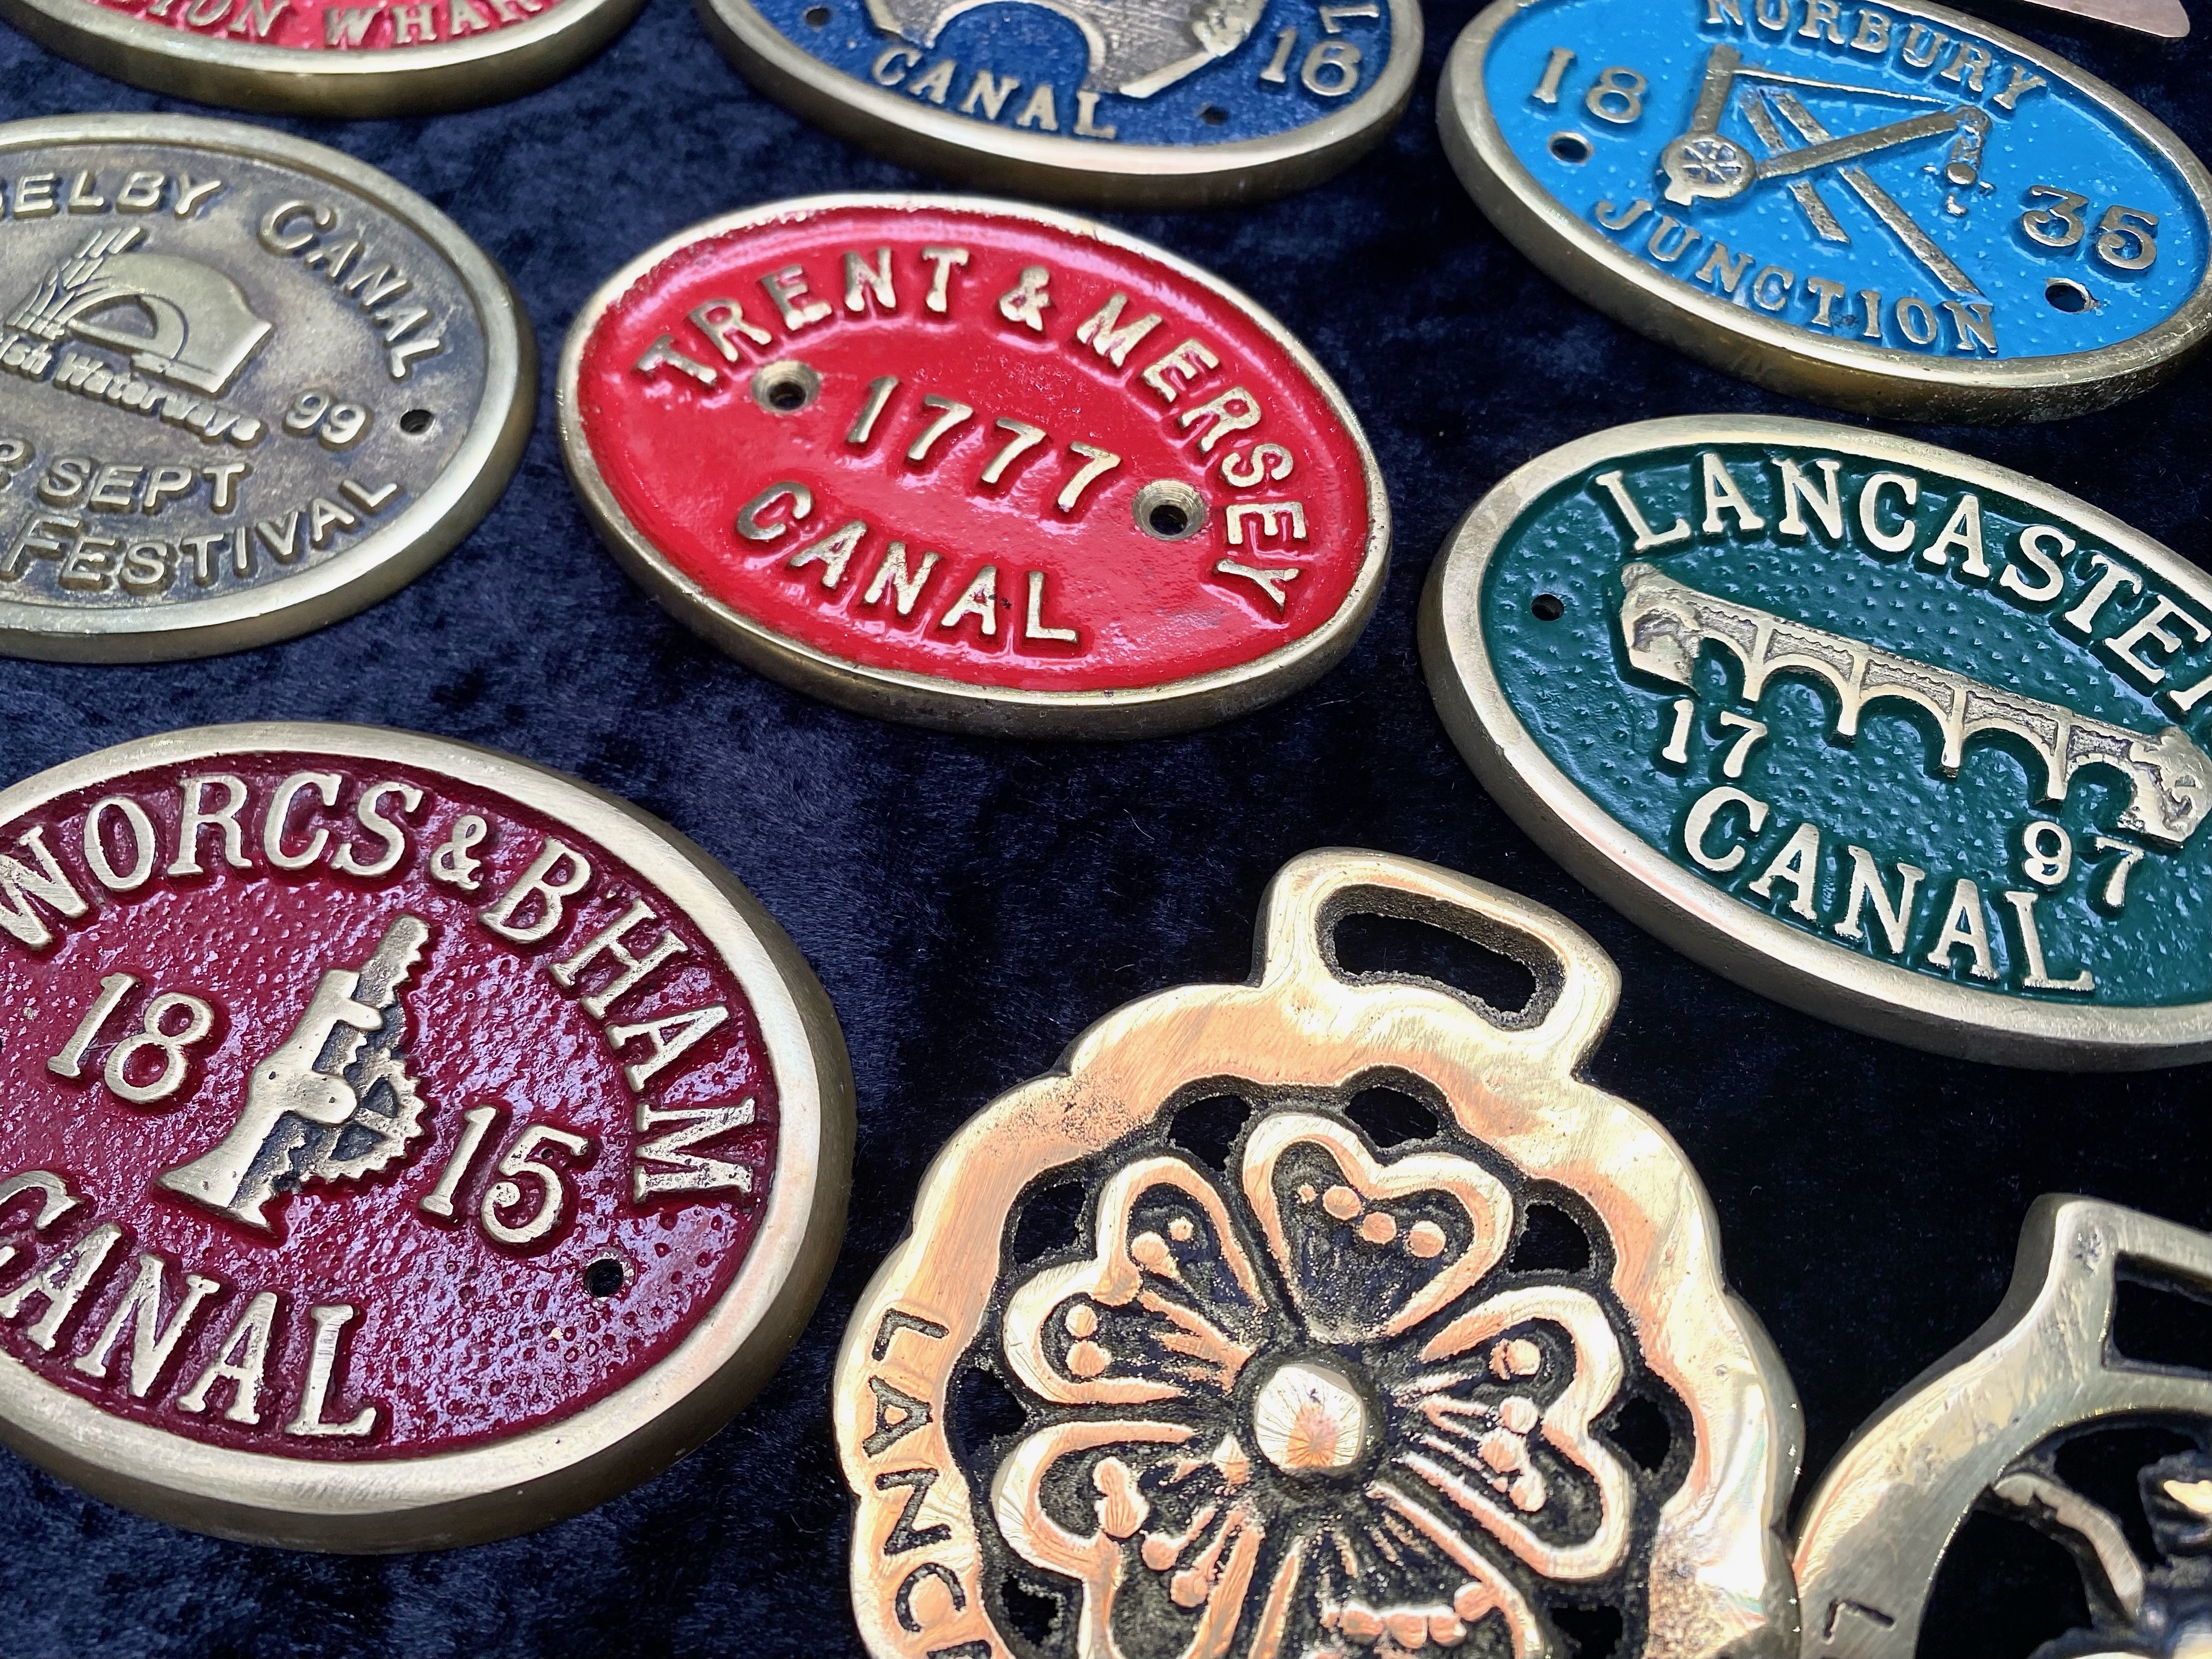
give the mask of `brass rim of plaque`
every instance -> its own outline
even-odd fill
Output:
[[[2191,22],[2181,0],[2027,0],[2038,8],[2100,22],[2108,26],[2163,40],[2179,40],[2189,35]]]
[[[1538,458],[1506,477],[1458,523],[1438,554],[1421,603],[1419,643],[1431,695],[1455,744],[1474,774],[1528,835],[1579,880],[1645,930],[1740,985],[1825,1019],[1916,1048],[2002,1064],[2064,1070],[2139,1069],[2196,1061],[2212,1054],[2212,1001],[2177,1008],[2112,1008],[2039,1002],[1939,981],[1812,937],[1701,880],[1620,826],[1542,751],[1504,696],[1478,616],[1483,579],[1499,541],[1522,514],[1562,483],[1619,453],[1686,445],[1844,443],[1852,453],[1905,467],[1920,467],[2060,515],[2147,567],[2199,604],[2212,608],[2212,580],[2172,550],[2109,514],[2022,473],[1912,440],[1784,416],[1674,417],[1603,430]]]
[[[229,596],[79,613],[0,599],[0,653],[44,660],[138,662],[200,657],[252,648],[313,631],[388,597],[434,564],[471,532],[503,494],[527,442],[536,401],[537,346],[521,306],[498,266],[445,213],[398,182],[334,149],[244,123],[185,117],[131,114],[49,118],[0,125],[0,153],[72,143],[155,143],[243,155],[322,177],[396,216],[424,239],[458,275],[471,300],[484,337],[484,383],[465,441],[434,486],[360,543],[322,564]],[[61,0],[94,12],[93,0]]]
[[[1998,1309],[1978,1331],[1902,1390],[1857,1432],[1822,1478],[1802,1514],[1795,1564],[1803,1603],[1807,1659],[1914,1659],[1928,1599],[1946,1549],[1976,1505],[2012,1510],[2027,1519],[2056,1499],[2056,1520],[2075,1522],[2091,1506],[2015,1468],[2057,1435],[2130,1417],[2212,1417],[2212,1383],[2202,1372],[2129,1362],[2110,1352],[2122,1264],[2172,1277],[2201,1293],[2212,1290],[2212,1237],[2166,1220],[2097,1200],[2051,1194],[2037,1200],[2021,1234],[2013,1279]],[[2116,1538],[2105,1570],[2134,1562],[2132,1547]]]
[[[1559,915],[1488,884],[1413,860],[1344,848],[1297,857],[1275,876],[1261,904],[1250,981],[1171,988],[1121,1008],[1079,1036],[1054,1072],[1004,1094],[963,1127],[924,1174],[909,1231],[861,1297],[840,1350],[832,1406],[848,1485],[860,1498],[850,1561],[855,1618],[869,1650],[884,1659],[1001,1645],[988,1614],[973,1493],[946,1435],[951,1376],[983,1327],[998,1290],[1007,1218],[1025,1190],[1185,1103],[1227,1091],[1276,1099],[1412,1079],[1432,1091],[1455,1130],[1506,1159],[1528,1182],[1570,1188],[1603,1221],[1616,1255],[1611,1285],[1649,1370],[1677,1392],[1695,1429],[1688,1473],[1658,1514],[1645,1582],[1650,1659],[1711,1659],[1794,1636],[1796,1621],[1783,1522],[1802,1444],[1794,1386],[1757,1318],[1723,1282],[1716,1214],[1685,1154],[1656,1120],[1578,1075],[1612,1020],[1620,989],[1618,970],[1593,939]],[[1539,987],[1525,1011],[1506,1015],[1425,978],[1347,972],[1336,961],[1333,931],[1347,915],[1397,915],[1455,933],[1524,963]],[[927,1469],[928,1551],[885,1547],[908,1518],[915,1469]],[[1430,1182],[1445,1156],[1383,1170],[1375,1189]],[[934,1578],[939,1611],[918,1614],[920,1581]],[[873,1462],[887,1433],[897,1450],[884,1470]],[[1005,1468],[988,1501],[1006,1514]],[[884,1430],[884,1401],[906,1413]]]
[[[1386,138],[1411,98],[1421,57],[1423,27],[1419,0],[1389,0],[1394,49],[1383,72],[1351,106],[1300,128],[1261,138],[1187,146],[1104,143],[1019,131],[924,106],[916,100],[861,82],[803,51],[744,0],[695,0],[702,24],[722,52],[761,91],[810,122],[905,166],[939,173],[968,185],[1098,208],[1188,209],[1255,203],[1316,185],[1351,165]]]
[[[370,1553],[453,1547],[527,1531],[598,1504],[657,1473],[714,1434],[769,1378],[805,1325],[842,1240],[854,1129],[853,1083],[836,1014],[799,951],[758,902],[711,855],[630,804],[568,776],[495,750],[393,729],[307,723],[252,723],[191,729],[130,742],[67,763],[0,792],[0,823],[123,772],[277,748],[415,766],[506,797],[593,839],[659,888],[718,951],[749,997],[775,1071],[780,1101],[777,1172],[758,1232],[728,1291],[668,1354],[611,1395],[571,1414],[484,1446],[406,1459],[346,1462],[290,1459],[207,1445],[117,1416],[47,1382],[0,1352],[0,1441],[94,1496],[200,1531],[295,1547]]]
[[[1771,389],[1856,412],[1992,424],[2070,417],[2122,402],[2171,378],[2212,336],[2212,268],[2178,312],[2142,335],[2101,349],[2006,361],[1942,361],[1812,334],[1729,302],[1642,264],[1575,216],[1534,179],[1507,144],[1484,94],[1484,63],[1492,37],[1528,0],[1497,0],[1472,22],[1450,50],[1439,92],[1437,116],[1446,153],[1459,179],[1490,222],[1542,271],[1577,298],[1638,331],[1719,369]],[[2212,221],[2212,174],[2176,135],[2147,111],[2085,70],[2006,30],[1929,5],[1888,8],[1939,21],[1972,21],[1974,33],[2097,100],[2179,174],[2206,218]]]
[[[128,84],[218,106],[319,117],[368,118],[441,113],[513,99],[561,78],[594,56],[632,21],[644,0],[559,0],[541,15],[467,39],[360,52],[280,46],[211,38],[110,9],[93,0],[0,0],[0,17],[48,50]]]
[[[801,692],[860,714],[949,729],[1013,736],[1116,739],[1179,733],[1231,718],[1291,695],[1334,666],[1355,644],[1379,599],[1389,562],[1391,524],[1389,498],[1377,462],[1358,420],[1335,382],[1295,336],[1256,302],[1222,280],[1152,244],[1079,216],[996,199],[957,196],[840,194],[794,198],[711,219],[687,228],[639,254],[604,283],[579,312],[568,334],[557,371],[557,428],[570,478],[603,540],[627,571],[672,615],[750,668]],[[1264,331],[1307,378],[1352,439],[1360,456],[1370,528],[1358,574],[1335,615],[1321,629],[1266,656],[1223,670],[1156,685],[1103,691],[1048,691],[979,685],[843,659],[771,629],[710,593],[665,556],[625,513],[604,479],[584,428],[577,388],[583,349],[603,315],[649,271],[691,243],[760,225],[848,206],[976,213],[1040,223],[1133,252],[1229,301]]]

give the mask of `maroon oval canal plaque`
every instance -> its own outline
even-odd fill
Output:
[[[817,1298],[842,1230],[852,1129],[850,1074],[833,1013],[796,949],[729,874],[665,826],[612,798],[507,756],[413,734],[342,726],[256,725],[183,731],[96,752],[0,793],[0,1438],[99,1496],[208,1532],[301,1547],[361,1550],[434,1547],[518,1532],[580,1509],[658,1470],[718,1428],[778,1363]]]

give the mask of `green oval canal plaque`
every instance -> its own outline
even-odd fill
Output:
[[[1545,455],[1509,477],[1461,522],[1433,570],[1422,614],[1422,653],[1437,706],[1476,775],[1540,844],[1632,918],[1729,977],[1837,1022],[1936,1051],[2020,1065],[2088,1069],[2168,1064],[2212,1056],[2212,579],[2111,516],[2023,475],[1924,444],[1823,423],[1760,417],[1691,417],[1620,427]]]

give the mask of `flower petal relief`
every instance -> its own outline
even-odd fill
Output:
[[[1255,1115],[1220,1175],[1156,1138],[1108,1167],[1078,1246],[1010,1275],[999,1340],[1028,1419],[995,1467],[989,1507],[1009,1558],[1065,1589],[1050,1649],[1095,1659],[1389,1659],[1416,1654],[1535,1659],[1566,1652],[1553,1608],[1623,1605],[1638,1594],[1660,1505],[1656,1477],[1615,1448],[1606,1428],[1644,1380],[1601,1273],[1515,1266],[1529,1200],[1516,1174],[1449,1129],[1392,1157],[1343,1116],[1310,1103],[1279,1105]]]

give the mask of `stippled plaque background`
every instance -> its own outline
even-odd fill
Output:
[[[18,1655],[831,1655],[858,1651],[847,1607],[847,1506],[826,1412],[831,1358],[854,1297],[906,1224],[923,1165],[952,1129],[1109,1008],[1161,987],[1243,975],[1258,894],[1289,856],[1328,843],[1381,848],[1466,870],[1561,909],[1595,935],[1625,974],[1621,1013],[1594,1074],[1668,1123],[1712,1191],[1734,1279],[1778,1340],[1805,1400],[1814,1470],[1881,1401],[1973,1328],[2000,1297],[2027,1202],[2042,1190],[2080,1190],[2203,1227],[2212,1223],[2212,1146],[2202,1073],[2053,1079],[1936,1059],[1838,1030],[1735,988],[1658,944],[1573,883],[1480,792],[1434,714],[1414,651],[1413,614],[1431,556],[1466,507],[1514,467],[1570,438],[1627,419],[1708,410],[1824,414],[1698,367],[1576,303],[1503,242],[1455,183],[1434,136],[1432,85],[1470,0],[1438,0],[1415,104],[1382,149],[1323,188],[1254,211],[1116,220],[1241,285],[1306,342],[1359,411],[1390,484],[1399,552],[1376,622],[1344,665],[1285,704],[1192,737],[1101,748],[959,739],[847,715],[750,675],[661,613],[599,547],[561,472],[548,393],[515,486],[455,554],[390,600],[323,632],[247,655],[141,670],[0,663],[8,781],[125,737],[197,722],[254,718],[378,720],[499,745],[636,799],[724,859],[793,935],[835,1000],[852,1046],[860,1099],[852,1228],[832,1286],[794,1355],[742,1419],[671,1473],[592,1512],[529,1537],[450,1554],[371,1559],[307,1557],[213,1541],[123,1514],[0,1457],[0,1651]],[[422,123],[277,123],[382,167],[451,213],[509,272],[549,346],[601,278],[647,245],[713,213],[805,191],[934,187],[811,129],[749,91],[708,44],[684,0],[650,0],[638,24],[592,65],[522,101]],[[2009,430],[1899,428],[2044,477],[2201,561],[2212,560],[2212,487],[2203,464],[2212,368],[2201,362],[2163,390],[2087,421]],[[2020,1659],[2068,1621],[2076,1577],[2062,1554],[1977,1522],[1939,1590],[1932,1652]],[[2199,151],[2212,150],[2212,10],[2185,46],[2161,50],[2021,7],[1990,5],[1993,20],[2044,41],[2142,102]],[[182,107],[111,83],[4,35],[0,62],[8,114]],[[1355,963],[1421,967],[1419,935],[1351,935]]]

